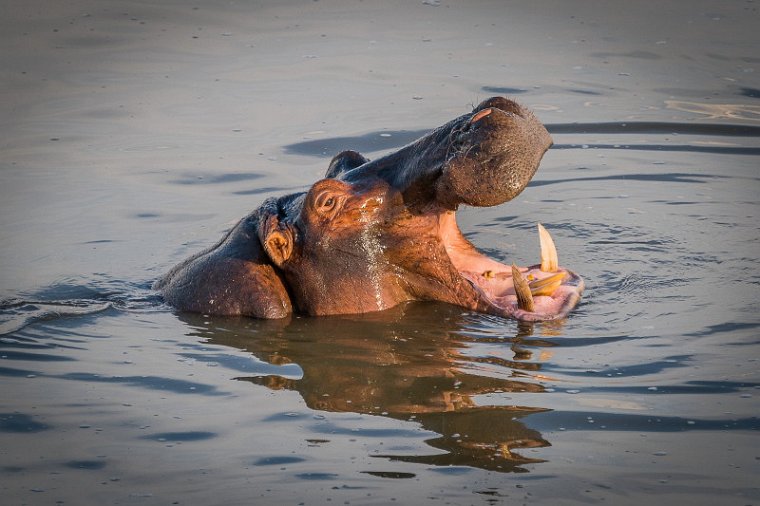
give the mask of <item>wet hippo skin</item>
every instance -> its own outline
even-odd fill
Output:
[[[461,204],[484,207],[499,205],[517,196],[531,180],[552,140],[543,125],[529,110],[506,98],[494,97],[397,151],[372,161],[351,150],[334,156],[323,179],[314,183],[308,191],[265,200],[260,207],[241,220],[218,244],[183,261],[153,285],[178,310],[224,315],[245,315],[262,318],[282,318],[294,311],[313,316],[380,311],[410,300],[441,301],[481,312],[530,321],[557,319],[566,316],[579,301],[583,288],[582,278],[558,265],[551,238],[541,229],[542,263],[531,267],[509,266],[486,257],[464,238],[456,223],[455,212]]]

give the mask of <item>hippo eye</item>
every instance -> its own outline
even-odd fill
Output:
[[[335,193],[325,191],[321,193],[316,197],[315,202],[315,209],[322,214],[328,214],[335,210],[339,203],[339,198],[333,194]]]

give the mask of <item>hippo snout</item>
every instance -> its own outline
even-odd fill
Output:
[[[460,127],[452,130],[456,137],[453,143],[453,156],[447,161],[437,184],[437,199],[452,209],[460,203],[481,207],[494,206],[508,201],[519,195],[533,177],[544,154],[553,142],[547,130],[530,111],[510,100],[503,98],[493,98],[478,106],[472,114],[464,118]]]

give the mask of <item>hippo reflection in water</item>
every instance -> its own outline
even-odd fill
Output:
[[[563,317],[579,302],[583,287],[582,278],[558,265],[556,251],[548,233],[540,226],[541,264],[530,267],[507,266],[480,253],[460,232],[454,214],[459,205],[494,206],[515,198],[527,185],[552,141],[547,131],[529,110],[506,98],[494,97],[398,151],[370,161],[354,151],[344,151],[332,159],[325,178],[313,184],[308,191],[269,199],[242,220],[218,244],[180,263],[153,286],[178,310],[221,315],[243,315],[264,318],[282,318],[295,311],[313,316],[381,311],[411,300],[441,301],[476,311],[528,321],[552,320]]]
[[[561,333],[561,321],[540,324],[540,335],[533,336],[533,323],[517,323],[513,338],[503,332],[488,335],[476,317],[449,305],[403,303],[384,312],[317,318],[288,318],[273,320],[254,320],[247,318],[210,319],[198,314],[186,313],[179,316],[193,336],[211,348],[190,350],[182,356],[200,362],[213,362],[235,375],[235,379],[272,389],[297,392],[306,406],[317,413],[357,413],[411,422],[438,435],[420,433],[428,450],[404,436],[404,450],[392,444],[398,433],[373,434],[386,444],[384,451],[372,457],[437,466],[469,466],[497,472],[527,472],[525,465],[543,462],[547,453],[522,450],[551,447],[548,437],[535,427],[548,424],[539,414],[552,411],[540,406],[539,396],[545,391],[543,366],[559,343],[552,337]],[[341,422],[331,417],[315,416],[313,427],[309,422],[299,430],[333,434]],[[277,428],[263,426],[263,430],[291,430],[278,419],[272,419]],[[520,393],[527,393],[532,405],[522,404]],[[280,410],[280,396],[271,398]],[[361,429],[356,438],[369,435]]]

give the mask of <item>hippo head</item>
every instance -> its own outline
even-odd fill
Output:
[[[525,188],[553,140],[532,113],[509,99],[496,97],[483,102],[471,113],[461,116],[398,151],[372,161],[351,150],[335,156],[324,179],[315,183],[307,192],[268,200],[260,207],[258,235],[266,254],[283,274],[295,306],[304,313],[318,315],[380,311],[407,300],[434,300],[455,304],[473,310],[530,321],[563,318],[578,302],[584,285],[579,276],[559,266],[550,236],[541,228],[542,264],[520,268],[489,259],[464,238],[456,223],[455,212],[460,204],[492,207],[512,199]]]

